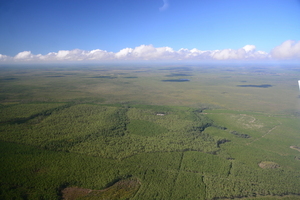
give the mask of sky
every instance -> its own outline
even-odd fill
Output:
[[[84,62],[92,61],[96,62],[111,61],[151,61],[155,60],[180,61],[238,60],[242,61],[289,60],[300,61],[300,0],[0,0],[0,63],[31,62],[63,62],[67,61]]]

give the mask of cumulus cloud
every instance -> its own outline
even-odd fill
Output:
[[[164,11],[165,10],[169,7],[169,4],[168,0],[163,0],[163,6],[159,8],[160,11]]]
[[[90,51],[78,49],[68,50],[60,50],[57,52],[51,52],[45,55],[39,54],[36,55],[31,53],[31,51],[24,51],[17,54],[16,56],[12,57],[0,54],[0,63],[41,62],[86,62],[90,61],[99,62],[124,61],[180,61],[178,60],[187,61],[207,61],[220,60],[222,61],[229,60],[245,61],[250,60],[251,61],[277,59],[281,60],[292,59],[300,59],[300,42],[299,42],[289,40],[276,47],[269,53],[262,51],[257,51],[255,45],[247,45],[239,49],[208,50],[190,49],[183,48],[176,50],[170,47],[155,47],[152,45],[141,45],[134,48],[125,48],[117,52],[110,52],[99,49],[92,50]]]
[[[253,45],[247,45],[242,48],[245,50],[248,54],[248,52],[252,52],[255,51],[256,47]]]
[[[152,45],[143,45],[139,46],[134,48],[135,49],[129,48],[127,48],[123,49],[115,54],[116,59],[135,60],[164,60],[173,59],[175,54],[176,54],[174,50],[172,48],[168,47],[164,47],[156,48]]]
[[[12,59],[11,57],[4,55],[0,54],[0,63],[2,61],[6,62]]]
[[[272,57],[276,59],[300,59],[300,41],[297,42],[292,40],[287,40],[280,45],[274,48],[271,52]]]
[[[24,51],[19,53],[14,57],[14,59],[19,60],[28,60],[34,57],[33,56],[31,53],[31,51]]]
[[[97,60],[101,61],[102,60],[111,60],[115,58],[114,53],[105,51],[99,49],[88,51],[77,49],[73,49],[75,50],[61,50],[57,52],[51,52],[45,55],[40,54],[36,56],[32,56],[30,57],[35,58],[34,61],[82,61]],[[20,52],[17,56],[20,54],[22,55],[26,53],[27,52]],[[29,56],[30,55],[26,56],[29,57]]]

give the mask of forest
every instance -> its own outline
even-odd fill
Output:
[[[247,68],[233,65],[217,66],[179,66],[169,65],[145,66],[141,65],[83,66],[36,66],[0,66],[0,188],[0,199],[55,199],[59,200],[102,199],[204,199],[246,199],[250,200],[289,199],[300,199],[300,125],[299,121],[300,103],[296,80],[300,73],[294,66],[275,67],[265,66],[248,66]]]

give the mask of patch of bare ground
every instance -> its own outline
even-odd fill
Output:
[[[63,199],[68,200],[74,200],[78,198],[83,197],[89,194],[92,190],[88,189],[81,188],[75,187],[68,187],[62,190],[62,192],[63,196],[62,194]]]
[[[260,165],[258,166],[264,169],[273,169],[281,167],[280,166],[280,165],[274,162],[268,161],[263,161],[257,165]]]
[[[94,190],[82,188],[74,187],[68,187],[62,190],[62,196],[64,200],[74,200],[78,199],[87,200],[108,200],[127,199],[131,198],[135,195],[139,188],[141,184],[139,180],[137,179],[130,178],[130,179],[121,180],[117,182],[111,186],[102,190]]]
[[[237,117],[237,121],[243,126],[246,128],[251,128],[249,129],[256,128],[254,129],[261,128],[263,127],[263,124],[259,123],[255,117],[245,114],[240,114],[239,116],[235,116]]]
[[[296,150],[300,152],[300,147],[296,146],[290,146],[290,148]]]

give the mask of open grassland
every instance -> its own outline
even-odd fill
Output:
[[[51,66],[35,67],[12,66],[0,68],[0,199],[152,199],[246,199],[250,200],[289,199],[300,199],[300,102],[297,82],[300,73],[296,66],[282,67],[252,66],[176,66],[172,65],[146,66],[81,66],[55,67]]]
[[[56,102],[67,101],[78,99],[82,100],[86,99],[99,102],[104,101],[109,103],[134,102],[141,104],[165,105],[196,106],[207,104],[212,106],[234,110],[244,110],[270,113],[292,111],[297,107],[298,93],[297,81],[300,73],[293,68],[257,66],[248,67],[238,66],[161,66],[122,66],[118,67],[114,66],[104,67],[38,67],[26,68],[21,66],[13,68],[5,68],[1,69],[0,81],[1,81],[1,94],[0,98],[3,103],[13,102],[52,101]],[[191,81],[183,82],[163,82],[162,80],[186,79],[187,77]],[[263,85],[268,85],[271,87],[259,87]]]

